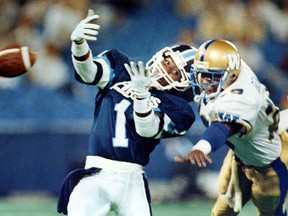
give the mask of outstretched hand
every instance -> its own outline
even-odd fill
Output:
[[[99,15],[95,15],[93,10],[89,8],[87,17],[80,22],[73,31],[70,38],[71,38],[71,40],[77,43],[78,42],[80,42],[85,39],[87,40],[91,40],[95,41],[97,40],[98,30],[100,29],[100,25],[92,23],[90,23],[94,20],[99,18]]]
[[[148,70],[146,70],[144,65],[142,61],[140,61],[136,64],[135,62],[131,61],[130,64],[125,63],[124,65],[127,71],[131,78],[131,80],[133,87],[136,91],[137,97],[141,98],[146,97],[149,93],[148,91],[150,83],[151,83],[150,74]]]
[[[190,161],[193,165],[197,164],[199,168],[200,167],[206,167],[207,165],[206,161],[207,162],[212,163],[212,159],[207,155],[205,155],[202,151],[198,150],[193,150],[188,154],[184,156],[176,157],[175,160],[178,163],[183,163],[188,162]]]

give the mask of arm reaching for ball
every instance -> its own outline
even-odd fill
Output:
[[[76,71],[84,81],[88,83],[92,83],[97,73],[97,67],[92,58],[92,54],[88,44],[86,40],[97,41],[98,30],[100,29],[100,26],[91,22],[99,18],[99,16],[94,14],[93,10],[89,9],[87,17],[80,22],[73,31],[71,35],[72,47],[71,46],[72,56],[72,60],[74,67]]]

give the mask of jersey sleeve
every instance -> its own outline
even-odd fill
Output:
[[[114,83],[129,80],[130,78],[124,66],[124,63],[126,63],[130,61],[129,57],[125,54],[118,50],[114,49],[108,51],[108,50],[103,52],[98,55],[93,57],[93,62],[96,64],[97,68],[97,72],[94,81],[90,83],[86,83],[79,75],[76,71],[75,76],[76,80],[82,83],[89,85],[94,85],[102,89],[109,87]]]
[[[157,96],[161,101],[160,105],[158,110],[154,110],[159,112],[163,114],[161,115],[160,115],[164,122],[163,127],[164,133],[161,135],[165,138],[166,137],[170,137],[182,135],[186,133],[192,125],[195,120],[195,115],[193,110],[190,104],[184,99],[178,96],[177,96],[163,92],[158,92]]]
[[[220,98],[217,101],[214,106],[214,113],[215,113],[213,121],[232,123],[236,123],[240,124],[245,127],[247,133],[254,128],[256,121],[257,115],[260,107],[257,104],[258,99],[251,97],[244,96],[243,92],[239,90],[237,92],[236,89],[233,93],[233,91]]]

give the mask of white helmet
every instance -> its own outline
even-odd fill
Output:
[[[191,46],[185,45],[177,45],[172,47],[166,47],[157,52],[151,59],[147,62],[146,67],[149,71],[151,76],[151,86],[159,90],[169,90],[174,89],[178,91],[185,91],[191,87],[190,78],[190,67],[194,60],[195,54],[196,56],[197,49]],[[170,57],[176,66],[179,70],[181,74],[180,80],[178,81],[173,80],[166,70],[163,65],[163,61],[169,57]],[[162,81],[165,80],[165,82]]]

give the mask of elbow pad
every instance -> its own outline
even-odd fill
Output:
[[[72,60],[74,67],[76,71],[82,79],[84,82],[88,83],[92,83],[94,80],[96,76],[97,70],[97,65],[94,63],[90,52],[89,58],[84,61],[77,61],[72,54]]]
[[[84,82],[88,83],[92,83],[94,81],[97,71],[97,67],[92,58],[92,54],[89,48],[88,44],[85,39],[81,44],[77,44],[74,42],[72,42],[71,50],[72,54],[72,61],[75,69]],[[88,54],[89,52],[89,54],[88,58],[82,61],[79,61],[74,58],[77,57],[81,57],[86,55]]]

